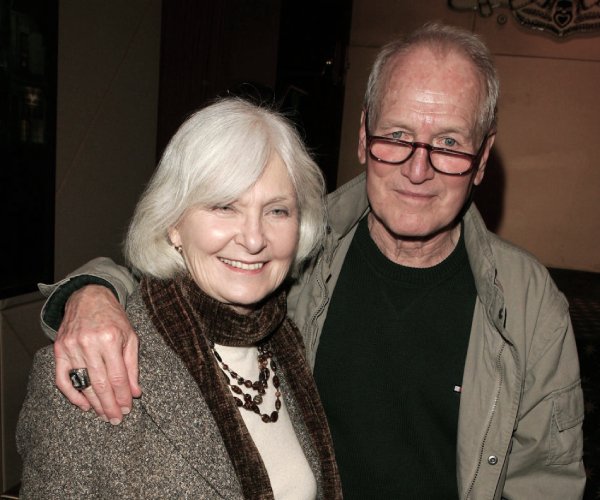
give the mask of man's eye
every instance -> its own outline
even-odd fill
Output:
[[[392,139],[401,139],[403,132],[399,131],[395,131],[390,134],[390,135]]]
[[[447,137],[443,139],[442,142],[443,147],[450,148],[454,147],[457,145],[457,141],[455,139],[448,137]]]

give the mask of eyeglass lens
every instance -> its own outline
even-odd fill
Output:
[[[382,141],[375,139],[371,143],[370,148],[371,154],[380,160],[391,163],[401,163],[407,160],[418,146],[414,146],[410,144]],[[428,150],[429,160],[433,167],[441,171],[449,173],[462,173],[469,170],[472,164],[472,159],[466,156],[455,155],[435,150]]]

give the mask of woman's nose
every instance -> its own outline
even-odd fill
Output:
[[[263,222],[260,217],[256,217],[247,217],[240,227],[235,242],[243,246],[250,254],[258,254],[266,247],[266,240],[264,232]]]

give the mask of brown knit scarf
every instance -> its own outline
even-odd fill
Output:
[[[142,279],[140,290],[153,324],[168,344],[180,357],[197,383],[216,421],[240,483],[245,499],[274,499],[267,472],[259,453],[245,425],[221,371],[210,349],[209,340],[225,346],[250,346],[268,340],[280,369],[286,376],[287,386],[298,405],[320,461],[323,481],[323,497],[327,499],[342,498],[340,481],[333,450],[332,440],[315,384],[304,355],[304,348],[299,331],[286,316],[286,298],[284,292],[276,293],[248,315],[238,314],[228,306],[208,296],[201,291],[188,274],[171,280],[162,281],[149,278]]]

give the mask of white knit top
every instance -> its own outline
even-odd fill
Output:
[[[265,465],[275,498],[285,500],[313,500],[316,496],[316,481],[295,433],[288,413],[282,396],[277,423],[265,423],[261,420],[260,415],[240,407],[239,411]],[[246,379],[257,380],[259,373],[257,347],[232,347],[215,344],[215,349],[230,369]],[[260,406],[262,413],[270,414],[275,408],[275,389],[270,382]]]

